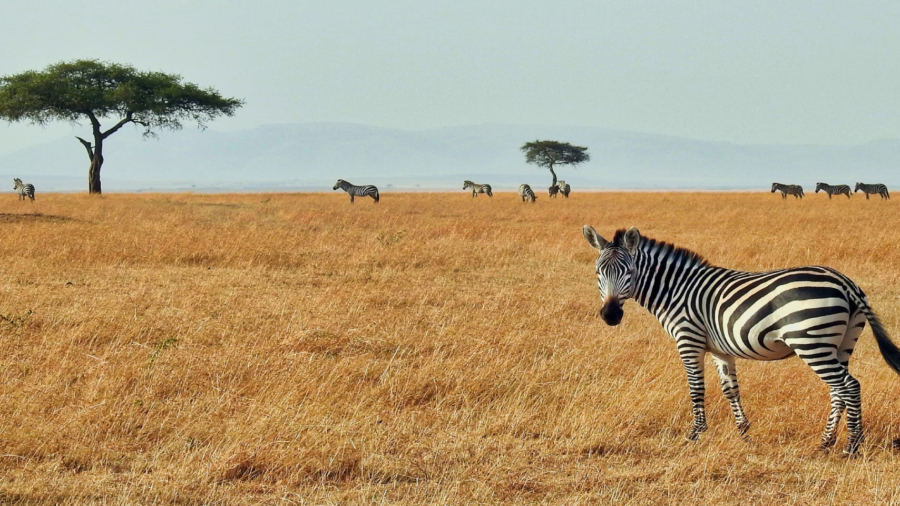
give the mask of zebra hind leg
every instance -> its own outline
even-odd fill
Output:
[[[740,394],[734,357],[725,355],[713,354],[714,361],[716,364],[722,388],[723,394],[730,404],[735,419],[736,427],[741,436],[745,436],[750,427],[750,423],[745,414],[740,401]]]

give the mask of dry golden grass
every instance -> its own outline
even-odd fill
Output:
[[[686,381],[673,344],[651,316],[631,301],[622,325],[610,329],[597,318],[600,300],[593,271],[594,252],[580,236],[586,222],[608,237],[615,228],[637,225],[644,234],[696,250],[716,264],[753,271],[815,263],[836,267],[861,285],[891,331],[900,337],[900,202],[811,195],[799,202],[770,194],[680,193],[574,193],[572,198],[523,204],[511,192],[473,199],[464,191],[450,194],[385,194],[379,205],[366,198],[351,206],[343,193],[258,195],[39,195],[36,204],[18,202],[12,193],[0,202],[3,259],[0,379],[0,504],[124,504],[395,503],[640,504],[900,504],[900,453],[887,448],[900,431],[900,380],[884,363],[867,329],[851,365],[862,384],[868,439],[859,458],[815,451],[828,409],[827,389],[800,360],[738,363],[745,407],[753,423],[750,443],[739,439],[715,378],[707,376],[709,430],[697,445],[682,439],[691,421]]]

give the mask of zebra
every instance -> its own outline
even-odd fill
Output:
[[[559,185],[553,185],[548,188],[548,194],[550,198],[553,198],[557,197],[557,196],[560,191],[560,189]]]
[[[472,196],[473,198],[477,196],[477,193],[486,193],[490,197],[492,197],[492,187],[488,184],[477,184],[465,179],[463,188],[464,190],[470,188],[472,189]]]
[[[358,196],[362,197],[369,196],[373,198],[375,203],[379,203],[380,197],[378,189],[373,185],[356,186],[340,178],[333,187],[333,190],[340,188],[349,194],[351,203],[355,202],[353,197]]]
[[[522,199],[523,202],[527,200],[532,203],[534,203],[537,197],[531,188],[528,184],[521,184],[518,189],[518,193]]]
[[[568,198],[571,191],[571,188],[569,184],[568,184],[564,181],[560,181],[558,182],[559,192],[566,198]]]
[[[13,189],[17,191],[19,196],[19,200],[24,200],[28,198],[33,202],[35,199],[35,187],[31,184],[23,184],[22,180],[18,178],[14,178],[14,187]]]
[[[588,243],[600,252],[595,267],[603,304],[599,316],[609,325],[617,325],[622,320],[624,300],[633,299],[653,314],[673,339],[687,373],[694,422],[686,437],[695,441],[707,428],[704,404],[704,360],[707,353],[713,355],[725,398],[729,401],[738,430],[743,436],[751,426],[741,406],[734,358],[777,360],[797,354],[830,388],[831,409],[819,448],[827,449],[836,443],[836,432],[843,410],[847,410],[848,440],[845,453],[855,453],[863,439],[859,382],[849,373],[848,362],[867,320],[870,325],[882,355],[892,369],[900,375],[900,350],[891,340],[861,289],[846,276],[828,267],[812,266],[765,272],[741,272],[714,266],[694,252],[643,236],[636,228],[617,231],[612,241],[604,240],[592,227],[584,225],[583,234]]]
[[[821,190],[825,191],[828,196],[831,200],[832,195],[841,194],[845,194],[849,200],[851,196],[850,187],[847,185],[836,185],[832,186],[825,183],[821,182],[817,183],[815,192],[817,193]]]
[[[778,183],[773,183],[772,186],[771,193],[774,193],[779,190],[782,194],[782,198],[785,199],[788,194],[792,195],[796,198],[803,198],[804,194],[803,189],[800,185],[786,185]]]
[[[861,190],[866,194],[866,199],[869,200],[869,194],[879,194],[882,199],[891,199],[887,187],[883,184],[868,184],[857,182],[855,187],[854,192],[855,193]]]

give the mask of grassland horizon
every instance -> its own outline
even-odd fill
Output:
[[[900,453],[889,446],[900,434],[900,380],[884,362],[867,328],[850,365],[862,385],[866,441],[858,458],[815,450],[829,409],[827,387],[797,358],[774,362],[738,361],[742,398],[752,425],[750,442],[739,438],[715,377],[706,376],[709,429],[697,444],[683,440],[692,420],[686,380],[673,343],[651,315],[631,301],[619,327],[607,327],[597,316],[600,305],[593,268],[595,253],[580,235],[585,223],[605,235],[635,225],[645,235],[694,250],[716,265],[755,271],[811,264],[832,266],[860,284],[890,333],[900,338],[900,204],[862,197],[829,199],[811,192],[801,201],[761,191],[574,191],[570,199],[549,199],[537,186],[538,202],[529,205],[507,190],[474,199],[465,192],[384,192],[380,204],[328,190],[312,193],[40,193],[35,203],[17,201],[14,193],[0,201],[6,274],[0,282],[0,338],[6,352],[0,361],[0,504],[360,504],[364,503],[517,504],[900,504]]]

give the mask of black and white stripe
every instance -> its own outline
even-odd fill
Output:
[[[378,203],[380,199],[379,190],[373,185],[367,185],[359,186],[353,185],[345,180],[339,179],[334,186],[333,190],[340,188],[349,194],[351,203],[354,203],[354,197],[362,197],[369,196],[373,198],[375,203]]]
[[[774,193],[779,190],[782,194],[782,198],[786,199],[787,195],[792,195],[796,198],[798,197],[802,199],[804,195],[803,188],[799,185],[786,185],[778,183],[773,183],[772,186],[771,193]]]
[[[825,183],[820,182],[817,183],[815,192],[817,193],[821,190],[825,191],[828,195],[829,199],[834,195],[845,194],[849,200],[851,193],[849,185],[829,185]]]
[[[568,198],[571,191],[571,188],[569,184],[568,184],[564,181],[559,181],[558,183],[559,191],[564,197]]]
[[[14,190],[16,190],[19,196],[19,200],[24,200],[28,198],[33,202],[35,199],[35,190],[33,184],[23,184],[22,180],[18,178],[14,178]]]
[[[793,268],[769,272],[741,272],[713,266],[693,252],[641,236],[637,229],[619,230],[612,241],[607,241],[586,225],[582,232],[589,243],[600,252],[595,268],[603,302],[599,316],[609,325],[616,325],[622,320],[624,300],[633,299],[651,312],[674,339],[680,357],[687,372],[694,417],[688,438],[694,440],[707,428],[705,413],[704,360],[708,352],[716,364],[724,394],[730,403],[739,432],[745,433],[750,425],[741,406],[734,358],[768,361],[782,359],[796,354],[829,386],[831,409],[822,439],[822,448],[835,444],[837,427],[843,411],[847,409],[848,442],[845,452],[854,453],[863,439],[859,382],[848,371],[850,357],[867,321],[871,326],[881,353],[892,369],[900,375],[900,349],[893,343],[859,287],[845,276],[830,268],[817,266]]]
[[[463,188],[464,190],[470,188],[472,189],[472,194],[473,198],[477,196],[476,194],[480,193],[484,193],[491,197],[492,197],[492,187],[488,184],[477,184],[469,180],[465,180]]]
[[[868,184],[857,182],[855,188],[854,193],[859,191],[863,191],[866,195],[866,199],[869,199],[869,194],[879,194],[882,199],[891,199],[887,187],[883,184]]]
[[[518,189],[518,193],[522,199],[523,202],[528,201],[534,203],[537,197],[536,196],[531,188],[528,184],[521,184]]]

